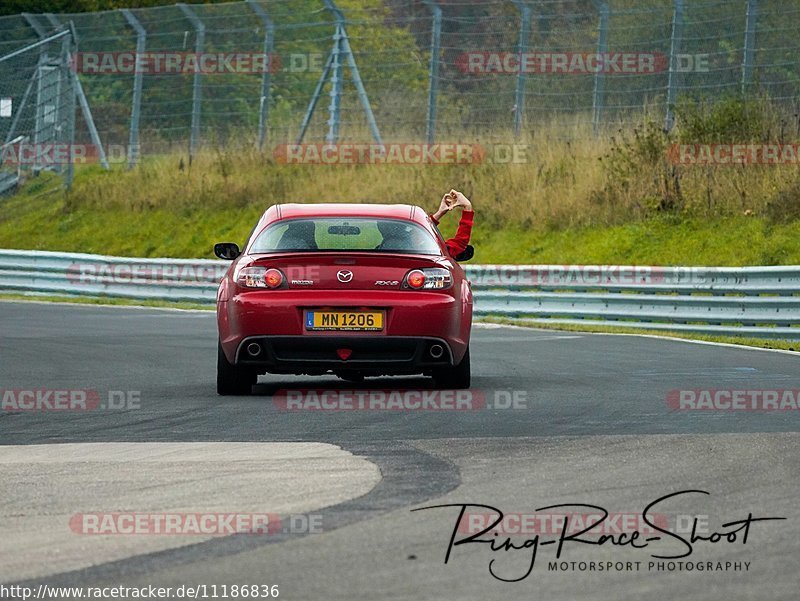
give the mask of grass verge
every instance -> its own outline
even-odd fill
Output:
[[[712,265],[725,266],[800,264],[800,220],[777,224],[758,216],[724,215],[706,219],[655,215],[634,222],[612,225],[584,225],[561,229],[515,223],[494,224],[490,211],[476,198],[477,217],[472,241],[477,251],[472,263],[561,264]],[[76,204],[64,195],[36,195],[35,189],[0,201],[0,248],[67,251],[138,257],[211,258],[213,243],[221,241],[243,242],[269,201],[239,207],[199,205],[195,206],[136,208],[125,204],[93,205]],[[433,191],[425,198],[397,198],[398,202],[416,202],[433,209],[436,204]],[[449,215],[441,226],[445,236],[453,234],[457,219]]]

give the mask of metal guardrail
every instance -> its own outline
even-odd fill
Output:
[[[157,259],[128,258],[78,253],[65,253],[40,251],[0,250],[0,291],[28,294],[80,296],[192,302],[202,304],[215,302],[217,286],[229,266],[229,262],[213,260]]]
[[[800,340],[800,266],[722,268],[716,267],[568,266],[556,265],[474,265],[465,267],[475,293],[475,315],[520,318],[532,323],[551,324],[614,325],[659,330]],[[215,260],[147,259],[39,251],[0,250],[0,291],[34,295],[82,296],[192,302],[200,304],[214,304],[217,285],[230,263]]]

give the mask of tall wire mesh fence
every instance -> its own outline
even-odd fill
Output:
[[[75,74],[70,68],[70,59],[74,46],[71,31],[51,33],[0,56],[0,80],[3,89],[0,95],[0,194],[14,189],[24,172],[54,171],[63,174],[67,184],[71,181],[74,166],[73,145],[75,122]]]
[[[250,0],[243,2],[181,5],[80,14],[22,15],[0,18],[0,59],[60,32],[69,32],[72,79],[63,74],[57,80],[76,95],[75,109],[60,96],[58,119],[66,119],[63,132],[75,131],[73,143],[100,146],[99,156],[135,164],[140,156],[236,144],[255,144],[266,151],[283,143],[365,141],[465,142],[477,136],[509,139],[555,125],[565,137],[596,134],[646,110],[663,117],[666,128],[675,123],[671,107],[682,98],[715,100],[728,94],[766,95],[794,110],[800,90],[800,64],[793,22],[800,13],[800,0],[321,0]],[[0,139],[7,143],[18,135],[34,138],[44,125],[40,107],[48,103],[46,88],[56,83],[45,67],[61,50],[47,49],[50,42],[0,63]]]

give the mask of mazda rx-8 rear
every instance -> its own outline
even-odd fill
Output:
[[[468,388],[470,384],[469,344],[472,315],[472,291],[461,266],[449,254],[443,239],[426,213],[419,207],[408,205],[335,204],[288,204],[271,206],[260,219],[242,251],[233,243],[216,244],[215,255],[233,261],[221,283],[216,299],[219,337],[217,383],[218,394],[248,394],[261,373],[322,375],[329,374],[356,381],[369,376],[425,374],[433,377],[437,385],[444,388]]]

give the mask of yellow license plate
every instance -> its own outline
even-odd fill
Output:
[[[328,311],[307,311],[305,323],[308,330],[344,330],[377,331],[383,329],[383,312]]]

